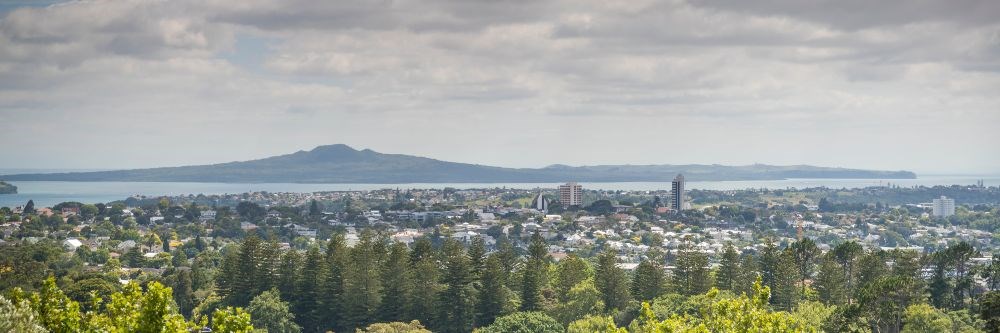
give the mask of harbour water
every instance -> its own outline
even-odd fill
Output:
[[[257,191],[280,192],[304,192],[390,189],[418,189],[451,187],[460,189],[501,187],[523,189],[546,188],[556,188],[558,183],[422,183],[400,184],[314,184],[280,183],[246,184],[218,183],[150,182],[66,182],[44,181],[17,181],[9,183],[18,186],[18,194],[0,195],[0,207],[12,207],[25,204],[30,198],[39,206],[50,206],[61,202],[74,201],[88,203],[109,202],[135,195],[151,196],[196,194],[233,194]],[[902,187],[948,185],[971,185],[982,179],[985,186],[1000,186],[1000,176],[942,176],[926,176],[915,179],[802,179],[735,181],[693,181],[686,184],[687,189],[724,190],[733,190],[757,188],[777,189],[818,187],[841,188],[857,188],[875,186],[897,185]],[[587,189],[622,190],[670,190],[670,182],[608,182],[604,183],[580,183]]]

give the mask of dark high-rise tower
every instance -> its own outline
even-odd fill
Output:
[[[670,209],[676,211],[681,211],[684,207],[684,179],[683,175],[679,174],[674,178],[672,183]]]

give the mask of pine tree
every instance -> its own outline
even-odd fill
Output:
[[[349,250],[346,246],[346,242],[342,234],[332,235],[327,245],[325,260],[325,273],[323,277],[321,303],[323,307],[323,314],[322,321],[326,328],[332,328],[336,331],[348,331],[352,329],[346,321],[345,304],[346,276],[350,260]]]
[[[716,274],[716,287],[721,290],[739,290],[737,282],[740,278],[739,255],[736,251],[732,243],[727,243],[727,244],[721,257],[720,264]]]
[[[445,272],[441,278],[445,288],[439,295],[438,311],[439,324],[435,331],[448,332],[471,332],[475,314],[474,306],[475,302],[474,289],[471,284],[472,278],[469,260],[461,243],[451,239],[446,239],[442,247],[442,253],[445,266]]]
[[[310,204],[309,211],[309,215],[312,216],[317,216],[321,214],[321,210],[317,201],[312,199]]]
[[[629,283],[628,278],[624,270],[617,266],[617,261],[616,254],[612,249],[608,248],[598,256],[597,266],[595,270],[595,285],[601,294],[601,297],[606,307],[610,309],[624,309],[631,299],[629,291]]]
[[[485,242],[482,237],[474,237],[470,245],[468,251],[468,255],[470,259],[471,270],[475,280],[478,281],[481,277],[482,272],[484,268],[486,257],[486,251]]]
[[[650,301],[658,296],[662,293],[665,279],[665,275],[662,266],[658,264],[655,260],[646,259],[641,261],[637,267],[634,274],[631,292],[634,297],[640,301]]]
[[[531,237],[529,248],[529,256],[523,270],[521,307],[521,311],[538,311],[542,309],[544,300],[542,293],[547,280],[545,273],[547,270],[547,249],[544,240],[537,231]]]
[[[672,283],[676,291],[683,295],[695,295],[707,292],[712,284],[710,278],[708,267],[708,256],[693,249],[686,244],[679,247],[673,276]]]
[[[292,249],[284,253],[281,257],[281,262],[278,269],[276,287],[282,299],[291,300],[295,294],[295,288],[298,278],[298,274],[301,264],[301,256],[296,250]]]
[[[350,261],[345,275],[345,303],[343,309],[347,315],[345,326],[350,329],[367,326],[372,320],[379,306],[382,297],[381,270],[384,264],[385,250],[384,244],[387,240],[369,231],[365,231],[361,235],[359,242],[350,252]]]
[[[829,251],[820,261],[819,269],[816,280],[814,284],[819,296],[820,300],[827,305],[840,305],[846,303],[845,280],[845,275],[842,268],[837,262],[833,253]]]
[[[240,280],[238,266],[239,256],[236,251],[229,251],[225,253],[219,272],[215,275],[215,282],[218,294],[224,299],[230,299],[237,291],[237,280]]]
[[[762,284],[771,288],[772,292],[775,287],[775,281],[779,263],[781,252],[774,243],[768,240],[763,248],[762,248],[758,257],[758,268],[760,272]]]
[[[411,253],[411,280],[420,282],[413,288],[411,302],[406,305],[407,317],[418,321],[434,328],[437,321],[437,303],[439,295],[443,288],[439,281],[441,274],[437,257],[427,238],[422,238],[414,243],[414,249]],[[420,245],[426,243],[426,247]]]
[[[478,328],[492,324],[495,319],[503,314],[504,305],[507,303],[507,291],[503,279],[504,273],[502,264],[498,255],[490,255],[485,261],[478,300],[475,324]]]
[[[255,236],[250,236],[244,240],[239,249],[235,264],[235,275],[231,275],[232,283],[227,294],[224,295],[226,304],[230,305],[243,306],[247,305],[252,298],[262,290],[260,289],[261,283],[260,279],[261,275],[259,255],[261,251],[261,240]]]
[[[256,286],[254,294],[251,298],[264,291],[269,290],[277,286],[278,276],[278,270],[280,266],[281,252],[278,243],[274,238],[269,241],[261,244],[256,257],[257,269],[255,278]]]
[[[377,311],[378,319],[383,322],[390,322],[401,321],[405,319],[405,306],[410,303],[410,293],[412,288],[412,283],[410,279],[409,260],[409,251],[405,243],[394,243],[391,247],[388,256],[383,265],[381,273],[382,285],[384,289],[384,295],[381,301],[379,310]]]
[[[798,300],[798,289],[795,284],[799,281],[798,269],[795,260],[795,253],[790,248],[780,252],[776,262],[773,286],[771,286],[772,294],[770,301],[780,309],[787,311],[793,309]]]
[[[195,305],[195,300],[193,294],[192,287],[191,270],[179,270],[173,289],[173,297],[178,307],[180,313],[185,316],[190,316],[191,312]]]
[[[747,254],[740,260],[740,273],[737,282],[738,287],[737,292],[748,295],[752,295],[754,291],[753,288],[753,284],[760,276],[759,266],[757,265],[758,261],[752,254]]]
[[[298,324],[307,332],[322,332],[329,326],[324,321],[327,313],[326,304],[322,303],[326,296],[322,288],[326,266],[324,259],[317,247],[311,247],[306,253],[296,286],[295,296],[292,301]]]
[[[572,254],[559,261],[556,270],[555,290],[561,302],[565,302],[570,290],[576,285],[590,277],[592,273],[589,266],[586,261]]]
[[[805,238],[800,241],[793,243],[790,247],[794,255],[795,264],[798,266],[798,272],[803,295],[806,291],[806,285],[805,280],[811,278],[813,273],[816,259],[820,255],[820,251],[813,240],[809,238]]]
[[[837,245],[832,251],[837,261],[841,266],[843,273],[844,271],[845,293],[848,304],[853,304],[856,286],[856,269],[858,257],[863,251],[862,247],[856,242],[850,241]]]

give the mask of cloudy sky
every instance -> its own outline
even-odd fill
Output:
[[[611,1],[607,0],[525,1],[424,0],[312,1],[288,0],[0,1],[0,168],[125,168],[197,164],[251,159],[338,143],[385,152],[413,154],[454,161],[521,167],[567,164],[803,164],[916,171],[920,173],[1000,173],[1000,0],[741,0]]]

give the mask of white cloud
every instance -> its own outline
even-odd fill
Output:
[[[205,163],[253,158],[340,142],[382,151],[425,155],[451,160],[514,166],[615,163],[800,163],[925,171],[989,172],[1000,167],[998,151],[1000,114],[1000,27],[993,2],[969,1],[963,8],[946,1],[921,1],[900,12],[898,4],[850,1],[837,8],[772,1],[750,7],[743,1],[449,1],[445,0],[351,1],[159,1],[95,0],[13,10],[0,16],[0,148],[23,158],[3,163],[2,167],[48,167],[52,165],[107,168]]]

